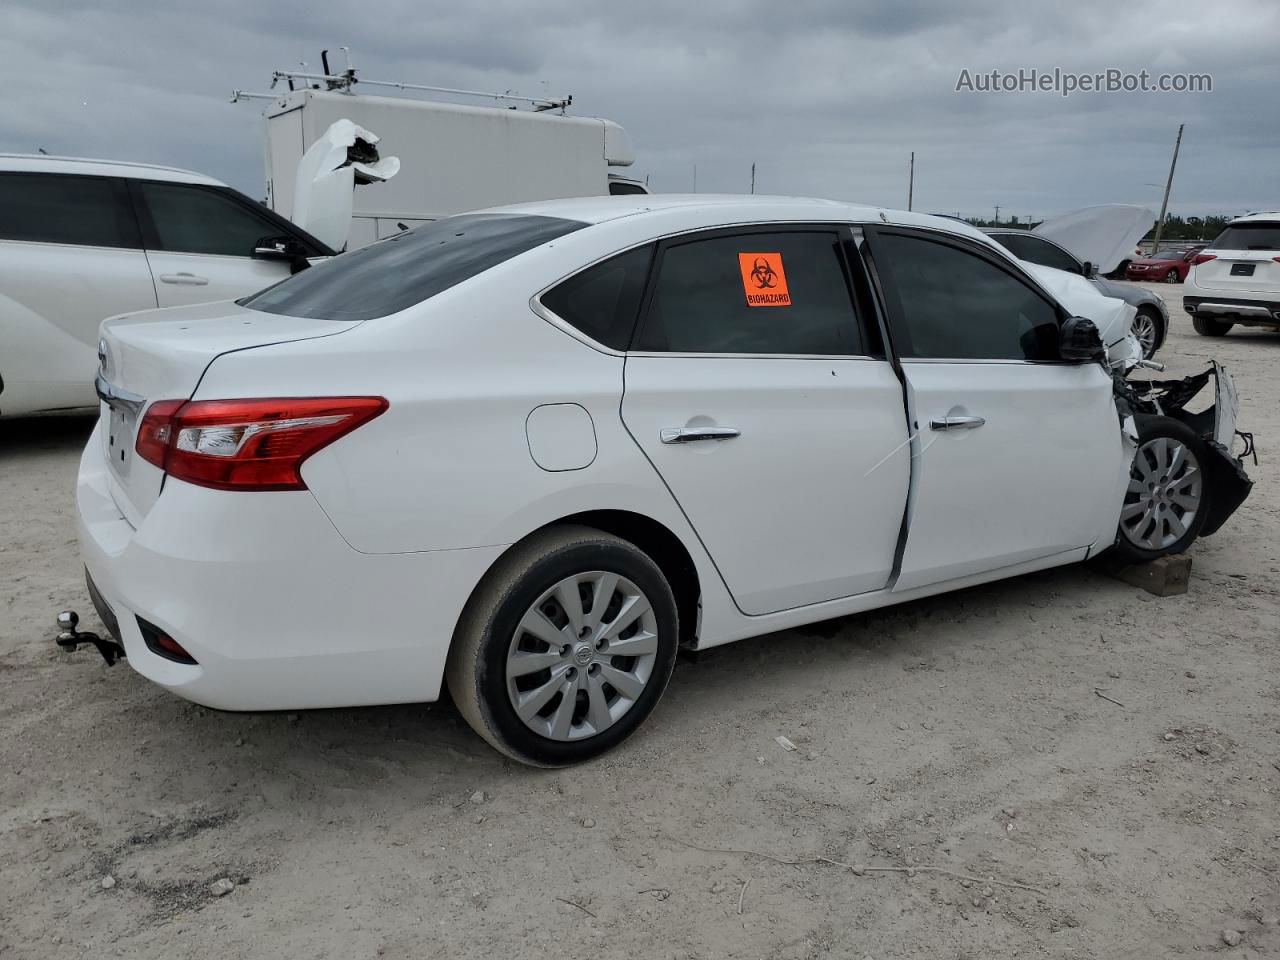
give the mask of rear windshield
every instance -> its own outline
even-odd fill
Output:
[[[1280,222],[1254,222],[1231,225],[1227,227],[1210,246],[1214,249],[1237,250],[1280,250]]]
[[[282,282],[237,302],[251,309],[290,316],[341,321],[361,321],[385,316],[405,309],[535,247],[586,226],[583,222],[542,216],[477,214],[451,217],[394,236],[340,256],[330,262],[303,271]]]

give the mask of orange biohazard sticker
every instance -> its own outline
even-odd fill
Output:
[[[747,305],[751,307],[790,306],[792,302],[789,293],[781,255],[775,253],[738,253],[740,269]]]

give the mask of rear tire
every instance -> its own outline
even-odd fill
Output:
[[[654,560],[629,542],[587,526],[562,526],[540,531],[506,553],[477,587],[461,616],[446,666],[446,684],[461,713],[476,733],[505,755],[532,766],[560,767],[588,760],[616,746],[639,727],[655,707],[667,685],[675,663],[679,632],[677,607],[671,587]]]
[[[1117,555],[1129,562],[1147,562],[1166,555],[1184,552],[1198,536],[1208,514],[1210,492],[1207,471],[1207,449],[1203,440],[1188,425],[1169,417],[1140,414],[1135,417],[1139,438],[1139,448],[1135,456],[1121,514],[1115,549]]]
[[[1227,335],[1235,324],[1229,322],[1214,320],[1204,316],[1192,314],[1192,321],[1194,329],[1201,335],[1211,337],[1222,337]]]

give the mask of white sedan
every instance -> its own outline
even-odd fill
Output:
[[[109,320],[102,327],[101,418],[82,458],[77,491],[82,549],[94,603],[138,672],[179,695],[219,709],[272,710],[436,700],[445,681],[465,718],[494,747],[523,762],[558,766],[601,754],[635,730],[659,701],[681,645],[698,649],[1075,561],[1114,547],[1137,560],[1180,550],[1225,519],[1221,502],[1209,504],[1210,479],[1231,458],[1211,449],[1212,426],[1147,413],[1108,370],[1095,325],[1072,315],[1031,274],[976,229],[948,219],[822,201],[701,196],[567,199],[448,218],[341,256],[243,300]]]

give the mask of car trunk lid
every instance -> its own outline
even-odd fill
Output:
[[[250,310],[229,301],[161,311],[151,311],[112,318],[102,324],[99,346],[100,369],[96,380],[102,421],[101,442],[111,472],[113,497],[124,516],[136,527],[160,495],[165,473],[135,452],[136,431],[149,406],[157,401],[190,399],[208,366],[219,356],[246,349],[337,334],[359,325],[355,322],[294,318]]]

